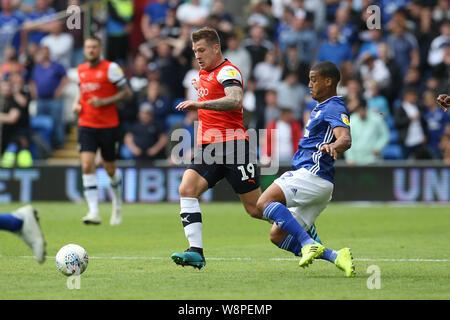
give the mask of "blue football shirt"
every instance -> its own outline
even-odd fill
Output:
[[[305,127],[305,132],[303,137],[298,144],[298,149],[293,158],[293,169],[296,170],[301,168],[305,168],[312,173],[334,183],[334,159],[329,155],[320,151],[322,146],[336,141],[333,131],[334,127],[341,127],[350,128],[350,120],[349,113],[343,101],[342,97],[334,96],[316,105],[311,112],[310,117]]]

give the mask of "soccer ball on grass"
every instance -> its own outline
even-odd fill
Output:
[[[78,245],[74,244],[69,244],[62,247],[58,252],[56,256],[56,266],[58,270],[62,273],[67,276],[75,275],[79,275],[83,273],[87,268],[89,259],[86,250],[82,247]]]

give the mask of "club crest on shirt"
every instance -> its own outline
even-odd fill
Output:
[[[230,69],[226,70],[228,74],[232,77],[236,77],[237,75],[237,71],[233,69]]]
[[[349,117],[345,114],[341,114],[341,118],[344,124],[347,124],[345,125],[350,126],[350,124]]]
[[[211,81],[212,80],[214,76],[214,72],[210,73],[207,79],[209,81]]]

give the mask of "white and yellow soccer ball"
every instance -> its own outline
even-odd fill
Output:
[[[69,244],[64,246],[60,249],[56,255],[56,266],[58,270],[62,273],[67,276],[76,275],[80,275],[87,269],[89,259],[86,250],[82,247],[78,245],[74,244]]]

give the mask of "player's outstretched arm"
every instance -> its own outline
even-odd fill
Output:
[[[128,84],[125,84],[120,87],[119,86],[119,91],[114,95],[113,96],[104,98],[92,97],[89,101],[90,104],[95,107],[100,107],[114,103],[131,99],[132,95],[132,92]]]
[[[202,109],[218,111],[231,111],[238,110],[242,107],[243,93],[241,86],[229,86],[224,89],[225,93],[224,97],[218,99],[203,101],[192,101],[190,100],[184,101],[177,105],[176,109],[180,111],[195,110]]]
[[[335,159],[333,160],[337,160],[337,155],[338,153],[342,153],[349,149],[351,146],[352,141],[351,138],[350,130],[349,128],[341,127],[335,127],[333,130],[333,134],[335,135],[336,139],[336,141],[330,144],[325,144],[327,145],[322,146],[321,151],[326,153],[330,155]]]
[[[243,89],[239,86],[229,86],[224,89],[225,93],[225,97],[219,98],[219,99],[203,101],[202,104],[201,109],[213,110],[218,111],[231,111],[238,110],[242,107],[243,97]]]

